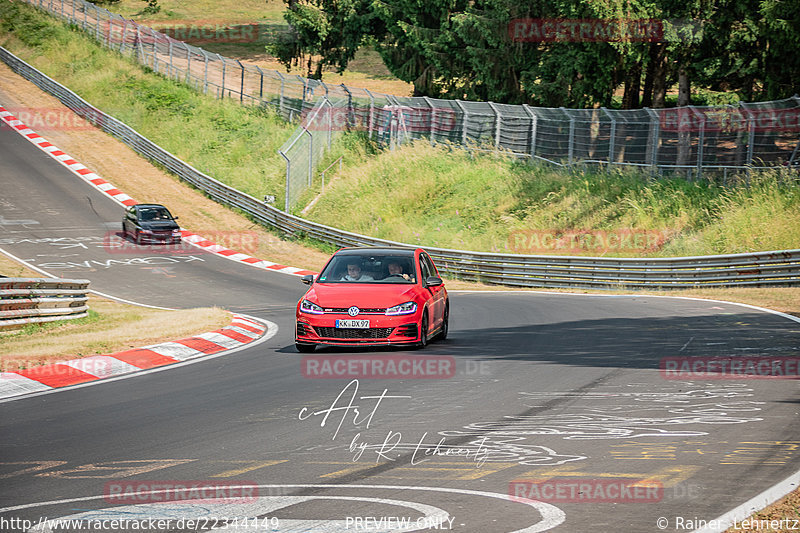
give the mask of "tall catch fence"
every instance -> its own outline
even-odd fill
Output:
[[[304,121],[280,151],[287,160],[287,210],[309,182],[296,178],[311,165],[312,171],[319,157],[308,156],[322,149],[305,121],[310,113],[320,114],[323,106],[332,114],[327,123],[333,131],[360,130],[372,139],[391,147],[418,139],[481,151],[502,151],[520,157],[549,162],[559,166],[636,166],[656,175],[668,172],[694,179],[702,176],[727,178],[729,172],[747,172],[793,163],[800,158],[800,96],[775,101],[711,107],[691,106],[676,108],[631,110],[546,108],[518,105],[387,95],[268,70],[206,51],[129,20],[84,0],[25,0],[88,31],[108,47],[133,56],[153,70],[217,97],[239,100],[243,105],[272,105],[285,119]],[[271,28],[270,34],[290,30]],[[325,102],[338,109],[332,112]]]

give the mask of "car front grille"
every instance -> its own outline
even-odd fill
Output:
[[[359,308],[359,314],[385,314],[386,308]],[[347,314],[349,308],[324,308],[325,313],[336,313]]]
[[[303,336],[308,334],[306,328],[310,329],[310,326],[308,326],[304,323],[300,322],[297,322],[297,335],[299,336]]]
[[[391,333],[394,328],[377,328],[351,329],[327,327],[314,327],[320,337],[328,338],[347,339],[372,339],[387,338]]]

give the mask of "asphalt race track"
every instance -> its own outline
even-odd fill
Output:
[[[118,250],[122,208],[78,179],[14,132],[0,127],[0,248],[58,276],[90,279],[94,290],[146,304],[179,308],[216,305],[271,321],[280,328],[271,340],[233,354],[121,380],[0,403],[0,531],[78,531],[77,526],[36,526],[40,520],[72,516],[89,520],[152,520],[146,523],[121,523],[111,531],[426,531],[440,529],[474,532],[688,531],[735,508],[800,469],[797,381],[749,379],[667,380],[658,368],[664,358],[703,356],[800,357],[800,322],[735,304],[672,298],[525,293],[451,293],[451,338],[422,350],[319,350],[315,360],[294,351],[293,308],[306,287],[295,276],[263,271],[195,250],[165,254],[152,247]],[[436,362],[435,370],[418,379],[320,379],[312,363],[366,360]],[[162,490],[189,485],[247,485],[233,496],[165,503]],[[143,491],[123,502],[107,500],[109,493]]]

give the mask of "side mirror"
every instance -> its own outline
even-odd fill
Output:
[[[310,274],[302,277],[301,279],[303,283],[308,285],[312,285],[314,281],[314,276]]]
[[[179,218],[178,216],[174,216],[173,219],[174,220],[178,220]]]
[[[426,279],[426,285],[429,287],[434,287],[443,285],[443,280],[439,277],[435,276],[431,276]]]

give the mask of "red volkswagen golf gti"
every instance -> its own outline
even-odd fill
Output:
[[[429,255],[422,249],[364,247],[342,249],[335,253],[318,276],[304,276],[303,282],[311,285],[296,307],[296,346],[299,352],[312,352],[318,344],[355,346],[360,345],[412,345],[425,346],[431,338],[445,339],[448,333],[449,301],[446,289]]]

